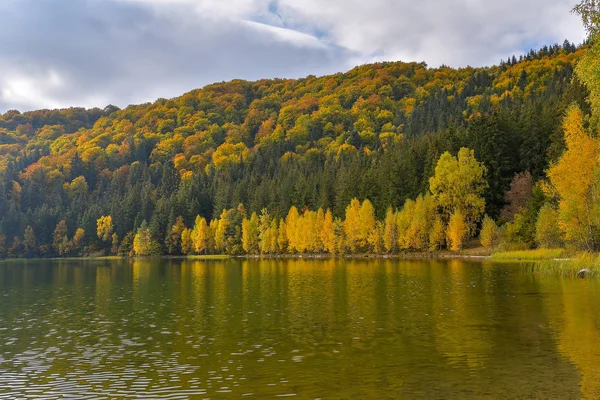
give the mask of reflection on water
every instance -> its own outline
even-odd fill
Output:
[[[596,281],[533,277],[514,265],[460,261],[340,260],[162,261],[49,262],[35,261],[0,264],[0,398],[51,398],[80,396],[84,398],[221,398],[295,396],[302,398],[420,398],[439,399],[490,398],[600,399],[600,284]]]

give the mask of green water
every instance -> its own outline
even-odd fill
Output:
[[[84,398],[249,398],[398,399],[561,399],[600,399],[600,280],[569,280],[532,276],[517,265],[487,262],[374,260],[200,261],[165,260],[161,261],[32,261],[0,264],[0,398],[59,398],[80,396]]]

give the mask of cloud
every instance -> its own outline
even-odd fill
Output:
[[[0,38],[0,112],[12,108],[24,110],[73,106],[104,106],[110,103],[121,106],[175,96],[209,83],[237,78],[252,79],[317,75],[346,70],[357,64],[380,60],[426,61],[431,65],[448,64],[453,66],[488,65],[532,48],[568,39],[578,42],[585,36],[577,18],[569,14],[570,0],[539,0],[490,2],[486,0],[425,0],[418,2],[410,0],[88,0],[3,0],[0,4]]]
[[[258,79],[265,77],[300,77],[309,73],[324,74],[347,68],[348,51],[322,42],[308,34],[245,20],[237,20],[190,12],[186,5],[146,5],[124,2],[81,0],[51,2],[40,0],[22,0],[3,10],[11,15],[0,28],[0,110],[15,108],[26,110],[42,107],[101,106],[111,103],[121,106],[154,100],[159,97],[172,97],[213,82],[237,78]]]
[[[323,32],[327,32],[326,39],[339,45],[373,59],[426,61],[431,65],[446,64],[456,66],[493,64],[510,55],[528,50],[527,45],[539,46],[561,42],[566,38],[579,42],[583,39],[584,33],[578,18],[570,13],[574,0],[507,0],[499,1],[477,0],[424,0],[416,2],[411,0],[329,0],[325,2],[318,0],[279,0],[278,5],[279,14],[292,26],[313,26]]]

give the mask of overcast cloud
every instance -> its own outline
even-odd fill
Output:
[[[75,106],[100,107],[110,104],[121,106],[154,100],[159,97],[172,97],[213,82],[240,78],[253,80],[263,78],[319,75],[346,70],[358,64],[383,60],[426,61],[429,65],[476,66],[495,64],[511,55],[566,39],[579,43],[585,36],[577,17],[570,15],[574,0],[270,0],[1,0],[0,5],[0,112],[15,108],[21,110]]]

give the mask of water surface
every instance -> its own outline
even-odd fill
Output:
[[[355,260],[202,261],[164,260],[160,261],[26,261],[0,264],[0,398],[9,398],[239,398],[295,398],[450,399],[600,399],[600,283],[596,280],[569,280],[533,276],[516,264],[459,261]]]

